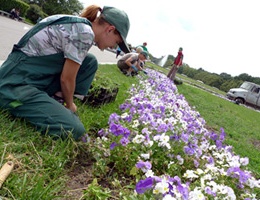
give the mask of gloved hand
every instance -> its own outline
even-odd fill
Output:
[[[142,70],[144,74],[147,74],[147,72],[143,70]]]
[[[130,66],[133,68],[136,73],[138,70],[134,65]]]

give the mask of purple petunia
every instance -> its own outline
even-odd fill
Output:
[[[136,191],[138,194],[142,194],[145,193],[145,192],[153,187],[153,178],[149,177],[144,180],[140,180],[136,185]]]
[[[119,124],[111,123],[110,126],[110,132],[116,136],[123,135],[124,133],[124,129],[125,131],[124,127],[123,127]]]
[[[127,138],[123,137],[122,137],[120,141],[120,144],[121,142],[122,146],[126,146],[129,142],[129,140]]]
[[[148,170],[152,168],[152,166],[150,162],[146,161],[147,162],[142,161],[139,161],[136,165],[137,168],[141,169],[146,172]]]
[[[110,150],[112,150],[117,146],[119,145],[115,142],[113,142],[110,146]]]

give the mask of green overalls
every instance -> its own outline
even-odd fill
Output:
[[[54,21],[41,23],[34,26],[31,30],[27,32],[17,45],[14,45],[12,52],[9,55],[7,59],[0,68],[0,107],[9,110],[12,115],[24,118],[36,127],[38,131],[57,137],[66,137],[69,131],[77,141],[86,131],[82,123],[79,119],[77,115],[49,96],[54,95],[57,91],[61,91],[60,81],[60,77],[65,60],[63,53],[59,53],[45,56],[28,56],[20,50],[28,41],[32,36],[45,27],[49,25],[71,23],[85,23],[91,26],[91,23],[87,20],[74,17],[66,16]],[[98,65],[96,58],[89,53],[81,65],[77,75],[76,82],[75,94],[86,95],[89,89],[96,72]]]

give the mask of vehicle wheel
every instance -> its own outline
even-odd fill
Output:
[[[242,98],[239,98],[235,99],[236,104],[244,104],[244,100]]]

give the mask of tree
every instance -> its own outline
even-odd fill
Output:
[[[191,78],[192,78],[197,74],[197,70],[195,69],[185,65],[186,66],[181,67],[183,68],[182,73],[186,75]]]
[[[223,82],[219,89],[223,91],[227,92],[232,88],[238,88],[243,82],[244,81],[231,79],[230,80]]]
[[[26,2],[30,4],[35,4],[39,6],[42,10],[42,11],[48,15],[60,14],[79,15],[80,13],[83,9],[83,4],[78,0],[23,0]]]
[[[225,80],[229,80],[233,78],[232,77],[230,74],[225,73],[221,73],[220,76],[221,77]]]
[[[60,14],[78,15],[80,14],[80,13],[83,9],[83,5],[77,0],[45,0],[45,1],[42,7],[43,11],[49,15]]]
[[[253,77],[247,74],[247,73],[244,73],[240,74],[241,75],[235,77],[235,79],[246,81],[251,81],[252,83]]]
[[[39,18],[43,19],[44,18],[47,16],[38,5],[34,4],[30,4],[30,7],[27,12],[26,18],[30,19],[33,23],[36,23]]]

